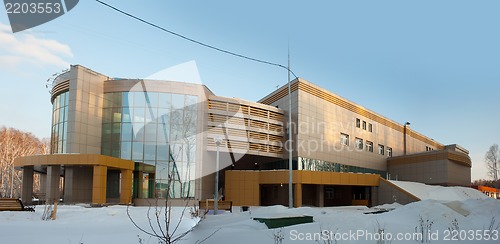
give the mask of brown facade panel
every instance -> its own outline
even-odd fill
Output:
[[[420,154],[397,157],[388,159],[388,171],[392,179],[396,179],[406,181],[411,181],[420,182],[428,184],[445,185],[456,185],[469,186],[471,178],[470,176],[471,166],[470,158],[466,155],[461,153],[447,150],[440,151],[433,151]]]
[[[471,167],[472,164],[469,156],[462,153],[446,150],[442,150],[438,151],[434,151],[418,154],[416,154],[391,158],[388,159],[388,165],[406,164],[442,160],[450,160],[461,165]]]

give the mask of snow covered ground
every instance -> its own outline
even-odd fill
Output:
[[[57,210],[57,216],[56,220],[42,220],[43,210],[43,206],[37,206],[35,212],[0,212],[0,243],[100,243],[139,243],[139,239],[138,235],[145,238],[146,236],[133,226],[127,215],[127,207],[123,206],[114,206],[99,208],[92,208],[74,205],[70,206],[60,205]],[[142,226],[146,227],[148,207],[131,207],[130,211],[132,218],[138,222]],[[180,229],[185,230],[191,229],[196,223],[196,219],[191,219],[188,210],[181,223]],[[181,208],[174,208],[172,220],[178,220],[182,210]],[[151,217],[154,218],[154,214],[150,213]],[[153,240],[148,243],[156,243]]]
[[[306,207],[291,209],[282,206],[252,207],[246,212],[240,212],[238,207],[233,207],[233,213],[226,212],[220,215],[207,215],[206,219],[192,218],[189,208],[173,207],[171,230],[179,223],[177,234],[192,230],[179,243],[195,243],[206,240],[202,243],[275,243],[275,236],[283,236],[282,243],[444,243],[458,240],[462,243],[500,243],[500,201],[485,196],[478,191],[470,188],[430,186],[412,182],[390,181],[423,200],[403,206],[397,203],[381,205],[371,208],[355,206],[319,208]],[[158,243],[157,239],[151,237],[139,230],[127,216],[127,206],[113,206],[98,208],[93,208],[83,205],[60,205],[57,212],[57,220],[42,221],[43,206],[38,206],[35,212],[0,212],[0,243],[142,243]],[[314,216],[314,223],[291,226],[280,229],[268,229],[265,224],[257,222],[252,218],[297,216],[298,215]],[[148,213],[157,233],[161,233],[157,226],[154,208],[142,207],[129,207],[130,215],[138,226],[150,232]],[[372,214],[381,210],[391,210],[383,213]]]
[[[327,242],[325,236],[318,234],[323,230],[327,230],[331,240],[338,240],[337,243],[391,243],[391,242],[377,242],[378,238],[374,235],[382,229],[384,230],[386,239],[392,237],[394,243],[416,243],[422,240],[414,233],[421,233],[421,228],[425,232],[430,231],[431,236],[427,235],[424,242],[428,240],[432,243],[448,243],[447,239],[454,239],[449,229],[458,229],[458,235],[462,234],[463,243],[478,243],[478,238],[485,239],[484,230],[488,230],[493,216],[495,220],[495,235],[498,234],[500,218],[500,201],[492,199],[485,199],[477,200],[472,199],[459,202],[462,208],[470,213],[466,216],[443,204],[445,202],[433,200],[426,200],[402,206],[398,204],[386,205],[381,208],[396,208],[392,211],[380,214],[363,214],[370,209],[362,207],[308,208],[289,209],[281,206],[265,207],[253,210],[249,213],[228,214],[221,216],[209,216],[187,237],[193,240],[201,239],[216,230],[222,228],[216,234],[209,239],[208,243],[273,243],[273,234],[279,230],[268,230],[264,224],[257,223],[250,219],[254,216],[297,214],[310,215],[314,216],[314,223],[287,227],[283,228],[284,238],[283,243],[318,243],[307,239],[315,238],[319,239],[319,243],[335,243],[335,241]],[[500,243],[500,236],[495,237],[496,241],[490,240],[491,243]],[[474,235],[469,239],[469,231],[474,231]],[[408,240],[395,240],[397,239],[410,239]],[[455,239],[461,239],[460,235]],[[419,223],[422,218],[423,224]],[[453,222],[457,223],[455,228]]]
[[[334,243],[336,238],[338,243],[418,243],[422,240],[413,240],[417,233],[430,232],[431,236],[424,237],[432,243],[449,243],[445,240],[454,238],[450,230],[458,230],[456,239],[465,238],[461,243],[478,243],[478,238],[485,239],[489,234],[490,243],[499,243],[498,228],[500,221],[500,201],[492,199],[470,199],[453,202],[469,213],[465,216],[446,205],[444,201],[426,200],[402,206],[398,204],[384,205],[377,208],[395,209],[381,214],[364,214],[371,211],[365,207],[300,208],[290,209],[282,206],[260,207],[251,207],[249,212],[239,212],[237,207],[232,214],[228,212],[217,216],[210,215],[190,232],[181,243],[193,243],[217,232],[203,243],[274,243],[273,235],[278,233],[279,229],[270,230],[263,224],[252,220],[253,217],[274,216],[284,216],[301,214],[314,216],[314,223],[285,227],[281,231],[284,237],[283,243],[318,243],[313,238],[319,239],[319,243],[328,243],[328,237]],[[128,219],[125,206],[114,206],[99,208],[87,208],[83,206],[62,206],[58,208],[57,219],[52,221],[40,220],[44,210],[39,206],[36,212],[0,212],[0,243],[140,243],[139,238],[145,243],[157,243],[157,241],[140,232]],[[131,214],[140,226],[148,228],[147,215],[148,207],[130,207]],[[192,219],[188,211],[185,211],[179,231],[191,229],[196,223],[198,219]],[[381,236],[375,234],[383,229],[385,239],[392,238],[392,242],[376,242]],[[173,222],[177,221],[181,215],[182,208],[174,208]],[[493,217],[495,222],[493,227],[496,231],[487,234]],[[395,239],[409,239],[404,241]],[[322,235],[318,234],[323,230]]]

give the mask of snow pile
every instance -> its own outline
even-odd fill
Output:
[[[423,200],[429,199],[433,200],[452,201],[462,201],[470,199],[487,199],[488,197],[484,194],[477,190],[472,188],[462,187],[446,187],[440,186],[426,185],[422,183],[402,181],[397,181],[391,180],[390,182],[406,191]]]
[[[402,205],[396,202],[393,203],[380,205],[372,208],[377,209],[395,209],[400,207],[404,205]]]

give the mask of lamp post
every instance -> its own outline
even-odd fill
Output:
[[[217,148],[216,159],[216,173],[215,184],[214,203],[214,215],[216,215],[218,211],[218,194],[219,176],[219,148],[222,142],[222,138],[220,137],[215,137],[214,140],[216,144]]]
[[[407,152],[407,128],[410,124],[410,122],[406,122],[404,125],[404,156],[406,156]]]
[[[292,155],[293,157],[292,140],[292,114],[291,116],[292,110],[291,88],[290,71],[290,56],[289,45],[288,47],[288,94],[289,114],[288,119],[289,121],[288,126],[288,130],[289,136],[288,134],[289,146],[289,175],[288,188],[289,208],[293,208],[293,184],[292,186],[293,180],[293,162]]]

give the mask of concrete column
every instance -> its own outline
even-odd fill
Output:
[[[60,196],[59,184],[60,180],[60,172],[61,166],[59,165],[52,165],[47,167],[47,172],[46,193],[46,201],[48,204],[52,204],[57,201],[58,203]]]
[[[65,168],[64,181],[64,202],[66,203],[70,203],[74,202],[74,196],[73,198],[74,188],[74,167],[72,166],[66,166]]]
[[[302,184],[298,183],[297,183],[293,186],[295,186],[295,194],[294,198],[295,204],[294,202],[294,207],[298,207],[297,208],[302,206]]]
[[[97,204],[102,204],[106,203],[106,194],[107,172],[107,168],[108,167],[104,166],[95,165],[93,168],[93,176],[92,197],[92,203]]]
[[[27,205],[31,205],[32,204],[33,184],[33,178],[34,170],[33,166],[24,166],[23,168],[22,189],[22,194],[21,199],[23,203]]]
[[[39,175],[40,187],[40,193],[44,193],[45,195],[46,191],[46,186],[47,178],[47,174],[40,173]]]
[[[149,173],[148,176],[149,176],[148,179],[148,196],[146,197],[151,198],[155,198],[155,174],[153,173]]]
[[[324,207],[324,185],[317,185],[317,199],[318,207]]]
[[[41,173],[39,173],[40,189],[40,196],[39,203],[45,202],[46,200],[46,192],[47,178],[47,174]]]
[[[143,178],[144,176],[142,171],[135,171],[134,174],[134,197],[139,198],[144,198],[143,193]]]
[[[132,170],[121,170],[121,180],[120,199],[120,203],[123,204],[128,204],[132,202],[132,180],[133,174]]]

